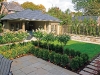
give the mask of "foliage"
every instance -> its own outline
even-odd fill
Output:
[[[44,50],[43,53],[43,58],[44,60],[48,60],[49,58],[48,54],[49,56],[49,51],[48,50]]]
[[[63,54],[63,50],[62,46],[57,44],[58,45],[53,46],[55,47],[54,51],[57,53]]]
[[[60,64],[61,62],[61,55],[57,53],[54,55],[54,60],[55,64]]]
[[[24,9],[28,9],[35,10],[40,10],[44,12],[46,11],[46,8],[41,4],[37,5],[31,2],[27,2],[29,1],[25,2],[22,4],[21,5]]]
[[[0,44],[11,43],[20,41],[24,40],[27,36],[28,34],[25,32],[15,32],[17,33],[11,32],[6,32],[8,33],[3,33],[3,35],[1,37]]]
[[[100,5],[100,0],[72,0],[72,1],[75,5],[75,9],[78,10],[82,10],[83,11],[85,15],[96,15],[96,16],[100,15],[100,9],[99,11]]]
[[[38,53],[38,57],[41,58],[43,58],[43,52],[44,52],[41,48]]]
[[[83,58],[83,62],[86,63],[88,62],[89,58],[87,54],[85,53],[83,54],[82,54],[79,56]]]
[[[48,49],[49,51],[49,43],[50,41],[54,41],[55,39],[54,35],[51,33],[47,34],[46,33],[43,37],[43,40],[47,42]]]
[[[39,52],[39,48],[35,48],[34,53],[35,56],[39,57],[38,52]]]
[[[0,22],[0,33],[4,32],[3,31],[2,24]]]
[[[43,33],[39,30],[41,29],[38,30],[34,32],[33,31],[33,36],[37,39],[38,43],[38,47],[39,45],[39,43],[43,36]]]
[[[70,40],[70,36],[69,36],[65,34],[57,36],[57,40],[62,44],[66,45],[66,43]]]
[[[24,45],[17,44],[12,47],[11,45],[6,45],[8,46],[4,45],[6,46],[1,46],[0,48],[1,50],[0,51],[0,55],[1,53],[4,57],[12,59],[20,56],[20,55],[24,55],[29,53],[33,50],[31,50],[32,48],[31,47],[33,46],[32,43],[28,42],[30,43],[27,43]]]
[[[62,64],[64,68],[67,64],[68,66],[69,60],[69,59],[67,55],[65,54],[61,56],[61,66]]]
[[[49,53],[49,58],[50,62],[54,63],[52,62],[54,62],[54,58],[55,52],[54,53],[53,51]]]
[[[79,67],[79,63],[77,58],[73,58],[70,63],[70,66],[72,70],[77,70]]]
[[[71,16],[69,12],[71,11],[68,9],[64,12],[60,10],[62,9],[59,9],[59,7],[51,7],[48,11],[47,13],[50,15],[55,17],[62,21],[61,24],[62,25],[70,25],[72,20],[71,21]]]

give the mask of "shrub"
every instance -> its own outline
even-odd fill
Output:
[[[70,55],[70,52],[68,48],[64,49],[64,54]]]
[[[43,58],[44,60],[48,60],[49,59],[48,54],[49,56],[49,51],[47,50],[43,50]]]
[[[79,63],[77,58],[73,58],[71,62],[70,61],[70,66],[72,70],[77,70],[79,67]]]
[[[55,48],[55,52],[58,53],[63,53],[63,50],[61,45],[56,45]]]
[[[61,64],[64,68],[69,62],[69,59],[67,55],[65,54],[61,56]]]
[[[79,66],[80,67],[81,67],[85,64],[83,64],[83,59],[80,57],[78,56],[74,57],[78,60]]]
[[[81,54],[81,52],[80,51],[76,51],[75,53],[76,55],[74,56],[80,56]]]
[[[82,57],[83,61],[84,64],[88,62],[89,58],[89,56],[88,55],[84,53],[85,54],[81,54],[80,57]]]
[[[51,43],[49,43],[49,49],[53,51],[55,50],[55,45]]]
[[[75,56],[75,52],[72,48],[70,51],[70,56],[74,57]]]
[[[38,57],[41,58],[43,58],[43,51],[45,50],[40,49],[38,53]]]
[[[32,41],[32,44],[36,46],[38,46],[38,42],[36,41]]]
[[[34,54],[35,48],[33,45],[30,49],[30,53]]]
[[[53,52],[49,53],[49,58],[50,62],[54,63],[52,62],[54,62],[54,58],[55,52],[51,51]]]
[[[55,64],[60,64],[61,60],[61,55],[58,53],[57,52],[54,56],[54,60]]]
[[[35,48],[34,53],[34,55],[38,57],[39,48]]]

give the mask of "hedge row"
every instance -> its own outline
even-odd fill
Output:
[[[69,56],[74,57],[82,55],[81,54],[81,52],[80,51],[76,51],[72,49],[67,49],[69,48],[63,49],[63,47],[62,46],[57,44],[58,45],[55,45],[51,43],[49,45],[49,50],[53,51],[57,53],[63,54],[67,54]],[[47,47],[47,43],[45,42],[40,42],[40,46],[41,48],[48,49]],[[33,45],[38,46],[38,42],[36,41],[32,41]]]
[[[47,61],[49,61],[55,64],[65,67],[69,67],[73,70],[77,70],[81,67],[87,62],[88,62],[88,58],[87,54],[81,54],[79,58],[79,56],[77,56],[71,59],[67,54],[60,54],[53,51],[50,51],[46,49],[36,48],[34,46],[32,50],[31,48],[32,55],[33,53],[36,57],[41,58]]]

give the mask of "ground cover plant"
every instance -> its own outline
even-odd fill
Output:
[[[23,40],[27,37],[28,34],[25,32],[6,32],[8,33],[3,33],[1,37],[0,35],[0,44],[4,44],[8,43],[19,42]]]

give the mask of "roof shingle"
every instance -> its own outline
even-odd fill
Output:
[[[32,21],[30,20],[39,21],[37,20],[42,21],[55,21],[60,22],[60,20],[54,17],[47,14],[42,13],[42,11],[37,10],[33,10],[33,11],[29,9],[27,9],[16,13],[10,14],[9,14],[1,19],[2,20],[13,20],[17,19],[22,20],[28,20]]]

